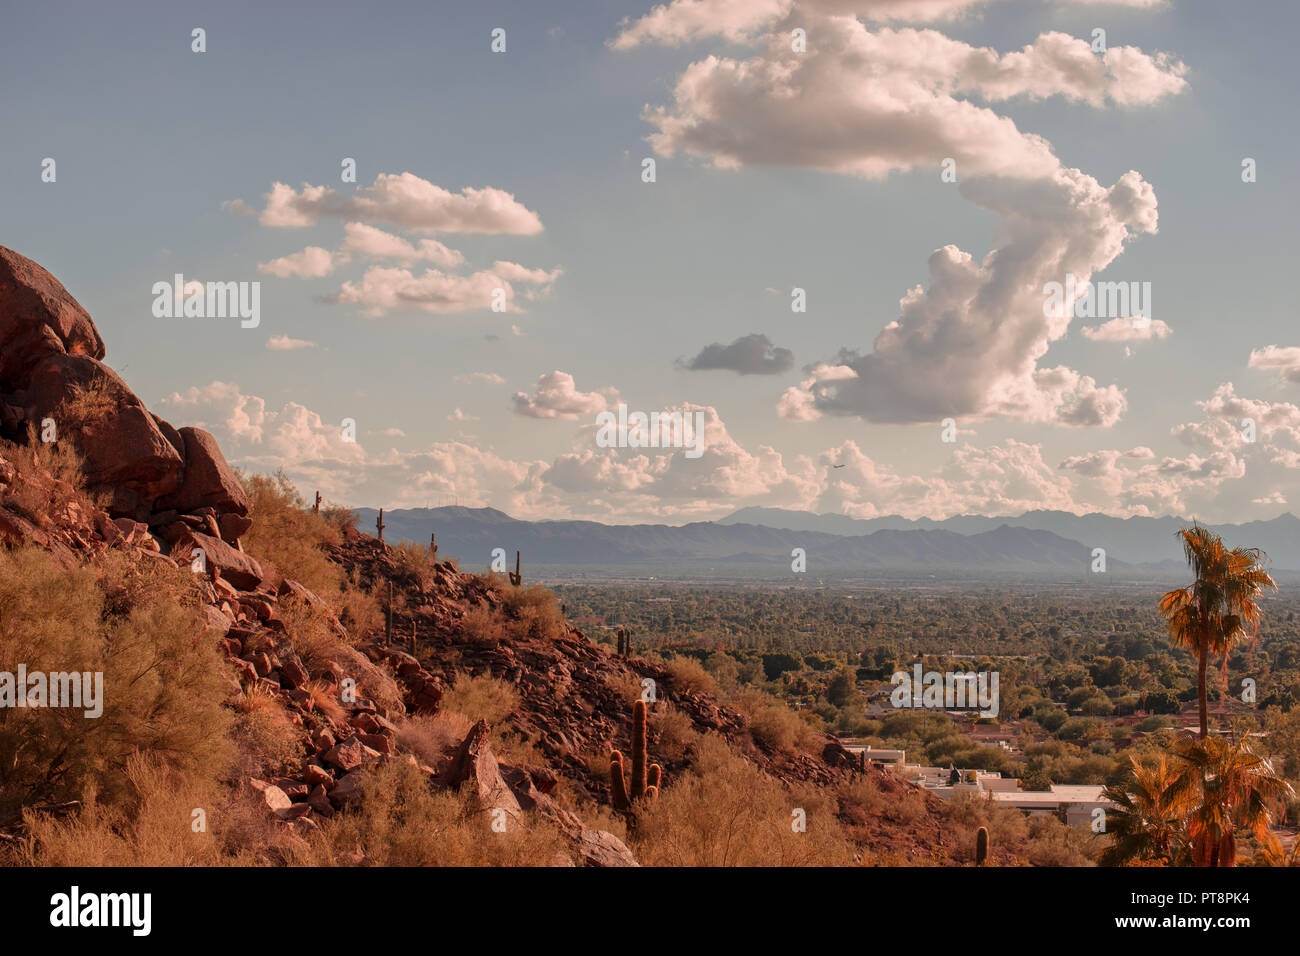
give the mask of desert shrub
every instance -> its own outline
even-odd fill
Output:
[[[502,593],[502,604],[510,620],[509,628],[512,635],[521,638],[525,637],[553,639],[565,633],[565,625],[553,592],[543,586],[534,585],[505,588]]]
[[[306,862],[306,843],[275,823],[266,811],[265,804],[252,790],[235,791],[167,769],[160,761],[137,754],[129,758],[124,775],[128,785],[124,800],[109,805],[100,801],[92,786],[77,813],[61,818],[28,812],[23,836],[3,860],[5,864],[50,867],[87,866],[241,866]],[[193,827],[195,809],[205,812],[205,826],[197,830]]]
[[[668,660],[666,667],[669,674],[669,683],[673,689],[686,692],[713,695],[718,694],[718,683],[714,676],[697,660],[691,657],[675,656]]]
[[[423,592],[434,582],[434,571],[435,563],[428,548],[408,541],[403,541],[393,546],[392,552],[395,568],[395,577],[402,582]]]
[[[648,728],[652,741],[651,745],[656,759],[672,762],[685,761],[698,745],[701,735],[696,731],[690,718],[684,713],[668,705],[660,704],[663,709],[650,712],[648,720]]]
[[[322,508],[321,513],[328,525],[341,536],[349,532],[356,531],[359,523],[359,515],[355,510],[340,506],[327,505]]]
[[[459,745],[472,727],[472,722],[462,714],[444,709],[435,715],[419,715],[406,718],[399,722],[396,742],[399,750],[414,755],[421,763],[437,769],[449,750]]]
[[[341,647],[348,646],[333,625],[334,621],[333,615],[326,609],[289,595],[279,602],[280,612],[293,649],[301,658],[309,673],[319,674],[328,668],[329,663],[338,660]]]
[[[234,701],[234,715],[230,735],[237,745],[239,757],[238,777],[273,776],[299,762],[302,755],[302,746],[296,726],[292,723],[286,710],[274,694],[267,692],[260,684],[243,689]]]
[[[461,631],[467,638],[476,643],[494,643],[503,639],[506,633],[504,623],[499,613],[484,601],[470,607],[463,615],[460,622]]]
[[[34,426],[29,426],[27,442],[23,443],[0,441],[0,455],[12,463],[17,471],[14,481],[0,489],[0,502],[40,526],[47,526],[52,516],[58,518],[69,516],[69,506],[80,509],[87,518],[91,511],[103,508],[109,495],[105,492],[91,493],[86,489],[83,459],[73,443],[67,441],[45,442],[40,440]]]
[[[84,385],[73,385],[52,415],[62,431],[71,433],[91,422],[101,421],[116,409],[121,388],[112,386],[107,375],[99,372],[94,379]]]
[[[442,703],[444,709],[461,714],[473,723],[483,719],[492,727],[503,721],[518,706],[518,694],[514,685],[489,674],[475,676],[462,671],[457,673],[454,684],[444,696]]]
[[[338,687],[323,680],[311,680],[303,688],[312,698],[312,709],[332,723],[337,724],[345,720],[347,712],[342,703]]]
[[[837,795],[840,803],[840,811],[855,825],[865,826],[872,817],[878,816],[887,805],[888,797],[881,792],[877,780],[871,775],[855,775],[851,780],[840,785]]]
[[[263,564],[263,568],[297,581],[315,593],[333,608],[337,607],[346,582],[344,572],[323,550],[326,544],[337,544],[341,539],[340,532],[321,515],[310,510],[292,483],[281,471],[272,476],[240,474],[240,479],[251,503],[250,515],[254,523],[242,540],[243,547]]]
[[[634,673],[616,670],[607,674],[604,681],[606,686],[622,700],[630,705],[641,698],[643,691],[640,678]]]
[[[530,768],[546,766],[548,762],[544,753],[538,748],[530,737],[518,731],[502,726],[493,728],[491,738],[493,747],[501,762],[515,767]]]
[[[892,814],[894,818],[908,824],[913,823],[925,816],[928,811],[925,799],[922,793],[918,791],[909,791],[891,805]]]
[[[16,673],[21,663],[29,672],[102,672],[102,716],[87,718],[85,708],[8,708],[0,725],[0,814],[26,804],[77,799],[86,786],[94,784],[108,804],[120,796],[127,762],[134,752],[158,756],[169,768],[216,778],[232,756],[225,734],[230,717],[221,704],[229,689],[214,640],[205,637],[194,582],[189,573],[154,561],[135,565],[118,552],[106,552],[100,574],[89,568],[61,569],[47,552],[34,548],[0,551],[0,672]]]
[[[468,789],[462,794],[431,791],[425,774],[406,761],[390,761],[368,777],[364,799],[356,809],[330,819],[312,839],[312,862],[317,865],[425,866],[544,866],[569,861],[566,842],[545,819],[529,814],[522,826],[510,823],[504,833],[493,832],[491,815],[478,810]]]
[[[384,625],[384,610],[376,587],[366,587],[360,579],[359,571],[355,568],[346,580],[343,591],[338,603],[338,618],[346,629],[352,641],[361,641],[371,636]]]
[[[950,803],[951,819],[958,831],[958,859],[967,862],[974,862],[978,827],[984,826],[988,830],[993,853],[998,853],[998,849],[1021,843],[1028,837],[1029,829],[1025,814],[1017,809],[999,805],[970,792],[959,792],[954,794]]]
[[[646,865],[703,866],[795,866],[846,865],[852,861],[852,851],[830,805],[810,793],[793,794],[714,737],[703,737],[694,769],[663,787],[658,799],[639,810],[637,825],[632,835],[638,860]],[[796,833],[791,823],[798,808],[806,812],[806,832]]]
[[[734,702],[747,718],[751,735],[757,743],[770,749],[815,749],[820,741],[818,734],[805,720],[779,700],[759,691],[747,690],[737,696]]]
[[[1036,814],[1028,819],[1029,842],[1025,852],[1029,861],[1033,866],[1069,866],[1074,867],[1095,865],[1088,851],[1093,841],[1092,833],[1084,828],[1069,825],[1050,815]]]

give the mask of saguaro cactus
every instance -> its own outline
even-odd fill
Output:
[[[987,865],[989,854],[989,848],[990,840],[988,831],[986,827],[982,826],[978,828],[976,838],[976,866],[983,866]]]
[[[610,761],[610,775],[614,809],[627,815],[632,812],[634,803],[643,800],[653,800],[657,797],[662,777],[662,768],[657,764],[647,765],[647,706],[645,701],[637,700],[633,708],[631,781],[626,780],[623,754],[617,750],[612,751]]]
[[[617,655],[622,656],[630,656],[632,651],[632,643],[625,629],[620,627],[617,633]]]
[[[430,559],[433,563],[437,561],[438,548],[436,542],[436,532],[431,532],[429,548],[430,555]]]
[[[520,584],[522,579],[520,571],[520,551],[517,550],[516,555],[516,568],[514,572],[507,572],[511,585],[518,587]]]
[[[379,511],[376,524],[377,530],[377,536],[379,541],[383,542],[383,532],[386,526],[383,520],[383,510],[382,507]]]

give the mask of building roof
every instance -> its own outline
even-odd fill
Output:
[[[1102,792],[1104,788],[1098,785],[1054,785],[1050,791],[989,791],[990,797],[997,801],[1023,805],[1058,806],[1064,804],[1091,803],[1108,803]]]

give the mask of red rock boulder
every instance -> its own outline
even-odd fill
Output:
[[[250,502],[241,485],[223,455],[215,438],[205,430],[189,426],[178,429],[184,445],[184,468],[182,481],[178,491],[157,499],[154,510],[176,510],[180,512],[192,512],[205,507],[213,508],[217,512],[245,516],[250,511]]]
[[[110,514],[143,519],[150,513],[157,498],[180,488],[184,461],[141,401],[110,368],[90,356],[52,352],[41,358],[30,372],[26,395],[26,410],[30,421],[38,422],[47,417],[53,418],[59,440],[70,440],[84,457],[86,481],[91,490],[106,488],[114,493]]]
[[[89,315],[56,278],[33,261],[0,245],[0,380],[22,387],[27,373],[43,357],[52,353],[86,356],[98,360],[105,356],[105,346]]]

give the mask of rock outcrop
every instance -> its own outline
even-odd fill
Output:
[[[89,491],[107,493],[109,515],[146,522],[152,529],[161,525],[160,514],[173,518],[211,509],[219,535],[224,515],[247,516],[248,502],[212,435],[198,428],[175,428],[151,412],[114,371],[103,363],[106,347],[90,316],[57,279],[39,265],[7,248],[0,247],[0,435],[24,441],[30,431],[37,440],[71,441],[83,457]],[[176,541],[158,533],[160,544],[170,549]],[[224,540],[237,548],[238,539],[232,535]]]

